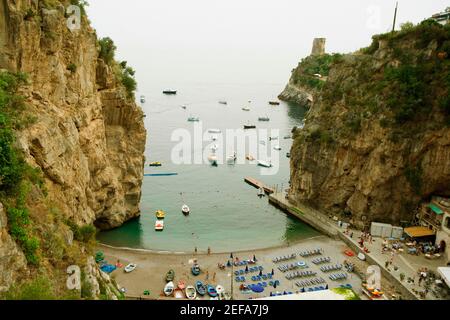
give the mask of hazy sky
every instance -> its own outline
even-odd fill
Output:
[[[327,52],[348,52],[369,45],[373,34],[384,32],[391,28],[396,0],[316,0],[312,1],[290,0],[90,0],[89,17],[99,36],[111,36],[118,48],[118,58],[126,60],[137,70],[137,78],[140,84],[147,83],[166,85],[188,82],[219,83],[233,82],[247,84],[256,82],[275,83],[286,83],[292,70],[299,60],[310,53],[313,37],[327,37]],[[419,22],[450,5],[448,0],[399,0],[398,25],[406,21]]]

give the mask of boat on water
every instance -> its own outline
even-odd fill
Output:
[[[219,104],[226,105],[228,104],[227,101],[219,101]]]
[[[162,210],[157,210],[155,214],[158,219],[164,219],[165,217],[165,212]]]
[[[211,147],[211,151],[215,153],[218,149],[218,145],[216,144],[215,144]]]
[[[166,284],[164,288],[164,294],[167,296],[171,296],[173,294],[175,287],[173,282],[170,282]]]
[[[291,135],[288,135],[284,136],[284,138],[285,140],[292,139],[292,136]]]
[[[179,174],[177,173],[157,173],[153,174],[144,174],[145,177],[154,177],[171,176],[176,176]]]
[[[290,158],[291,157],[291,153],[288,152],[286,155],[287,158]]]
[[[187,286],[185,290],[185,294],[187,299],[191,300],[195,300],[197,295],[197,291],[196,290],[193,286]]]
[[[162,163],[160,162],[153,162],[148,165],[151,167],[161,167],[162,165]]]
[[[237,154],[235,151],[234,154],[227,157],[227,163],[232,164],[236,162],[237,160]]]
[[[183,109],[187,109],[187,106],[186,105],[182,105],[181,108]]]
[[[195,276],[198,276],[200,274],[201,270],[199,265],[198,264],[194,264],[191,269],[191,273]]]
[[[272,141],[277,140],[280,138],[278,137],[270,137],[269,140]]]
[[[134,271],[136,269],[137,265],[133,263],[128,264],[124,269],[125,274],[126,273],[130,273]]]
[[[261,197],[265,197],[265,192],[263,188],[260,188],[258,192],[258,197],[263,198]]]
[[[162,220],[157,220],[155,223],[155,231],[163,231],[164,229],[164,221]]]
[[[197,292],[200,296],[204,296],[206,293],[206,288],[204,284],[200,281],[197,281],[195,285],[195,288]]]
[[[181,209],[183,214],[185,215],[189,215],[190,213],[190,209],[188,205],[184,204]]]
[[[280,105],[280,102],[276,101],[269,101],[269,104],[275,106],[276,106]]]
[[[145,96],[143,95],[140,96],[140,101],[141,103],[145,103],[146,101]]]
[[[264,122],[266,122],[270,121],[270,118],[267,116],[262,116],[264,117],[260,117],[259,116],[258,121]]]
[[[248,161],[253,161],[256,159],[251,155],[247,155],[246,158]]]
[[[215,154],[211,154],[208,158],[208,160],[212,166],[218,166],[218,159],[216,155]]]
[[[220,134],[221,132],[221,130],[219,129],[209,129],[208,132],[211,133],[216,134]]]
[[[243,107],[242,110],[245,111],[249,111],[252,110],[248,107]]]
[[[252,129],[256,129],[256,125],[254,125],[246,124],[248,125],[244,125],[244,130]]]
[[[192,116],[188,118],[188,122],[198,122],[201,120],[197,117],[194,117]]]
[[[177,94],[177,90],[165,90],[164,89],[163,94],[170,95],[175,95]]]
[[[274,150],[281,151],[282,149],[279,145],[275,145],[277,146],[274,146]]]
[[[172,269],[168,271],[165,278],[166,280],[166,282],[170,282],[174,280],[175,276],[175,271]]]
[[[260,144],[265,146],[266,144],[266,142],[262,140],[258,142],[260,143]]]
[[[207,285],[207,292],[210,297],[215,298],[219,295],[218,294],[216,288],[211,285]]]
[[[272,166],[272,165],[271,161],[258,160],[258,165],[262,167],[271,168]]]

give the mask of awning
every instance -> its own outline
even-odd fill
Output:
[[[426,227],[412,227],[408,228],[405,228],[404,231],[409,237],[416,238],[427,237],[436,235],[435,234],[435,232]]]
[[[439,207],[432,203],[431,202],[428,206],[430,209],[438,215],[442,215],[444,213]]]
[[[440,275],[443,279],[446,284],[450,287],[450,267],[439,267],[437,270]]]

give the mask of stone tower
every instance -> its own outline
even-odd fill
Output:
[[[325,54],[325,52],[326,38],[315,38],[313,42],[313,46],[312,50],[311,55],[321,55]]]

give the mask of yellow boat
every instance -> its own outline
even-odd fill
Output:
[[[153,162],[148,165],[151,167],[158,167],[162,166],[162,163],[160,162]]]
[[[159,219],[164,219],[165,217],[165,212],[161,210],[157,210],[159,211],[156,211],[156,217]]]

